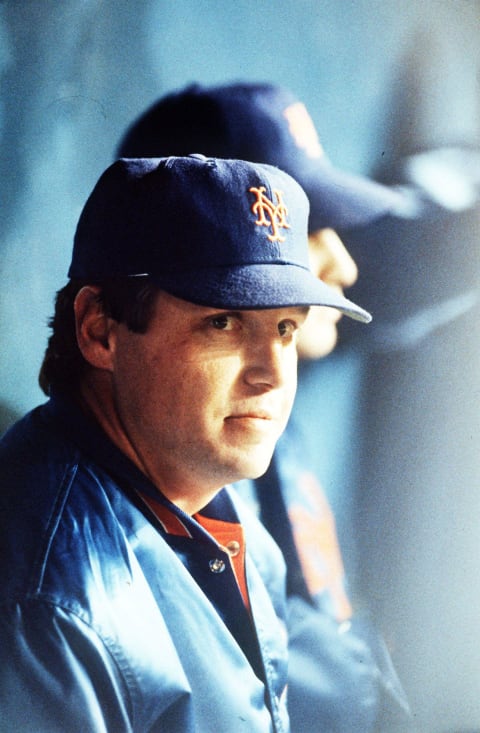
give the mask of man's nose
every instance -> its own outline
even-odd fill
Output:
[[[337,233],[332,229],[322,229],[310,235],[309,240],[312,268],[317,276],[332,286],[341,289],[349,287],[355,283],[358,277],[358,267]]]
[[[251,341],[246,350],[245,381],[252,385],[270,389],[282,387],[287,381],[296,379],[296,350],[286,348],[279,338],[273,339],[256,339]]]

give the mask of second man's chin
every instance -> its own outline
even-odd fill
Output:
[[[336,323],[328,323],[324,322],[319,324],[316,328],[309,324],[306,328],[305,332],[300,335],[297,348],[299,360],[315,360],[323,358],[329,355],[336,348],[338,337],[338,333]]]

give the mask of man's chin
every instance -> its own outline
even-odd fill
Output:
[[[306,360],[316,360],[328,356],[334,349],[337,343],[338,337],[338,332],[336,324],[328,321],[318,323],[318,328],[314,329],[309,326],[304,333],[300,333],[297,349],[299,359]]]
[[[251,457],[246,461],[243,464],[239,469],[242,475],[236,480],[245,479],[256,479],[263,475],[267,471],[272,459],[273,450],[267,452],[266,450],[264,456],[259,456],[254,459]]]

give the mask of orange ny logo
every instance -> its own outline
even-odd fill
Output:
[[[297,146],[304,150],[307,155],[311,158],[319,158],[323,156],[324,152],[319,140],[316,129],[310,116],[303,103],[298,102],[291,105],[284,110],[283,114],[287,121],[289,126],[289,130],[294,139]]]
[[[248,190],[256,195],[256,199],[250,208],[257,218],[255,224],[262,226],[271,227],[272,234],[268,235],[268,239],[273,242],[277,241],[281,242],[285,241],[285,236],[280,235],[279,228],[289,229],[290,227],[286,219],[288,211],[283,201],[281,191],[274,189],[273,192],[275,195],[277,203],[272,202],[265,194],[266,188],[262,186],[258,188],[253,187]]]

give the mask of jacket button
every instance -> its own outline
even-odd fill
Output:
[[[232,540],[226,544],[226,548],[228,552],[231,557],[235,557],[239,554],[240,550],[240,544],[237,540]]]
[[[209,565],[211,572],[216,573],[221,573],[224,571],[225,567],[225,562],[218,558],[216,558],[209,561]]]

